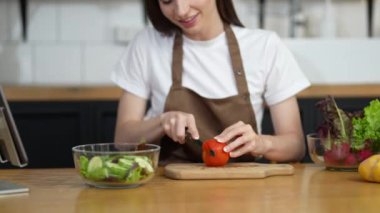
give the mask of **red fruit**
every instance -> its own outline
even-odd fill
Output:
[[[357,160],[354,154],[352,153],[350,153],[347,157],[344,162],[344,165],[349,166],[353,166],[357,164]]]
[[[362,149],[364,150],[360,150],[358,153],[358,158],[359,162],[361,162],[368,158],[369,157],[373,154],[371,150],[367,149]]]
[[[229,158],[229,153],[225,152],[223,149],[226,145],[225,143],[221,143],[217,141],[214,139],[209,139],[204,142],[202,146],[202,157],[204,162],[206,166],[212,166],[216,167],[219,166],[223,166],[228,162]]]

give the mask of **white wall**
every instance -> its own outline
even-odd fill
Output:
[[[300,39],[296,40],[285,40],[285,42],[291,50],[296,58],[300,66],[308,78],[315,84],[380,84],[380,39],[373,40],[359,39],[341,39],[337,40],[325,39],[320,40],[312,39]]]
[[[29,18],[28,41],[23,43],[21,37],[21,26],[19,12],[18,1],[10,0],[0,0],[0,83],[34,85],[87,85],[112,84],[109,79],[109,73],[127,45],[124,41],[129,39],[137,31],[144,27],[141,0],[29,0]],[[302,0],[302,17],[306,25],[297,30],[297,39],[289,38],[288,0],[268,0],[266,22],[266,29],[276,31],[284,40],[296,57],[306,74],[313,83],[380,83],[380,75],[377,74],[380,67],[380,62],[377,58],[380,54],[380,7],[380,1],[376,1],[375,19],[375,38],[370,40],[366,38],[366,9],[365,0],[334,0],[333,8],[334,14],[327,16],[323,0]],[[257,28],[258,17],[257,0],[234,0],[239,15],[246,27]],[[325,33],[332,22],[335,27],[333,32]],[[324,21],[326,17],[330,17],[329,22]]]

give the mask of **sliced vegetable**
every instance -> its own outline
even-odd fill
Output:
[[[88,158],[84,156],[80,156],[79,162],[80,166],[80,172],[83,176],[84,175],[87,173],[87,170],[89,162]]]
[[[121,180],[125,178],[126,174],[126,173],[128,169],[119,165],[115,163],[109,162],[106,163],[106,168],[107,168],[109,172],[109,176]]]
[[[152,173],[154,171],[152,166],[151,163],[147,157],[139,157],[135,158],[135,160],[141,168],[146,169],[146,170],[148,173]]]
[[[104,179],[108,177],[108,170],[103,166],[103,162],[101,158],[97,156],[94,156],[90,161],[88,165],[87,172],[87,177],[94,180],[99,180]]]
[[[93,181],[106,181],[132,183],[130,184],[136,183],[145,179],[153,175],[154,171],[152,160],[146,156],[138,156],[123,155],[119,156],[94,156],[89,160],[84,156],[79,156],[79,163],[80,167],[81,175],[86,178]]]

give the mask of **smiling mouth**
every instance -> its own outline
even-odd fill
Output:
[[[186,28],[189,28],[195,25],[196,19],[198,15],[198,14],[195,15],[189,18],[185,19],[179,20],[179,23]]]

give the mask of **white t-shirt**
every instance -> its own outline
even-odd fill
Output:
[[[275,33],[258,29],[250,29],[232,26],[234,32],[239,44],[250,95],[250,99],[254,110],[259,131],[260,133],[265,103],[269,106],[279,103],[296,94],[310,85],[307,79],[300,69],[293,56]],[[153,28],[149,27],[137,34],[129,44],[126,51],[112,73],[111,78],[114,82],[125,90],[142,98],[151,100],[151,106],[147,113],[146,117],[155,117],[163,112],[166,98],[172,83],[171,73],[172,51],[174,36],[164,36]],[[195,41],[184,36],[183,45],[184,56],[183,61],[183,72],[182,85],[196,92],[203,97],[216,99],[232,96],[238,93],[230,59],[225,32],[215,38],[207,41]]]

